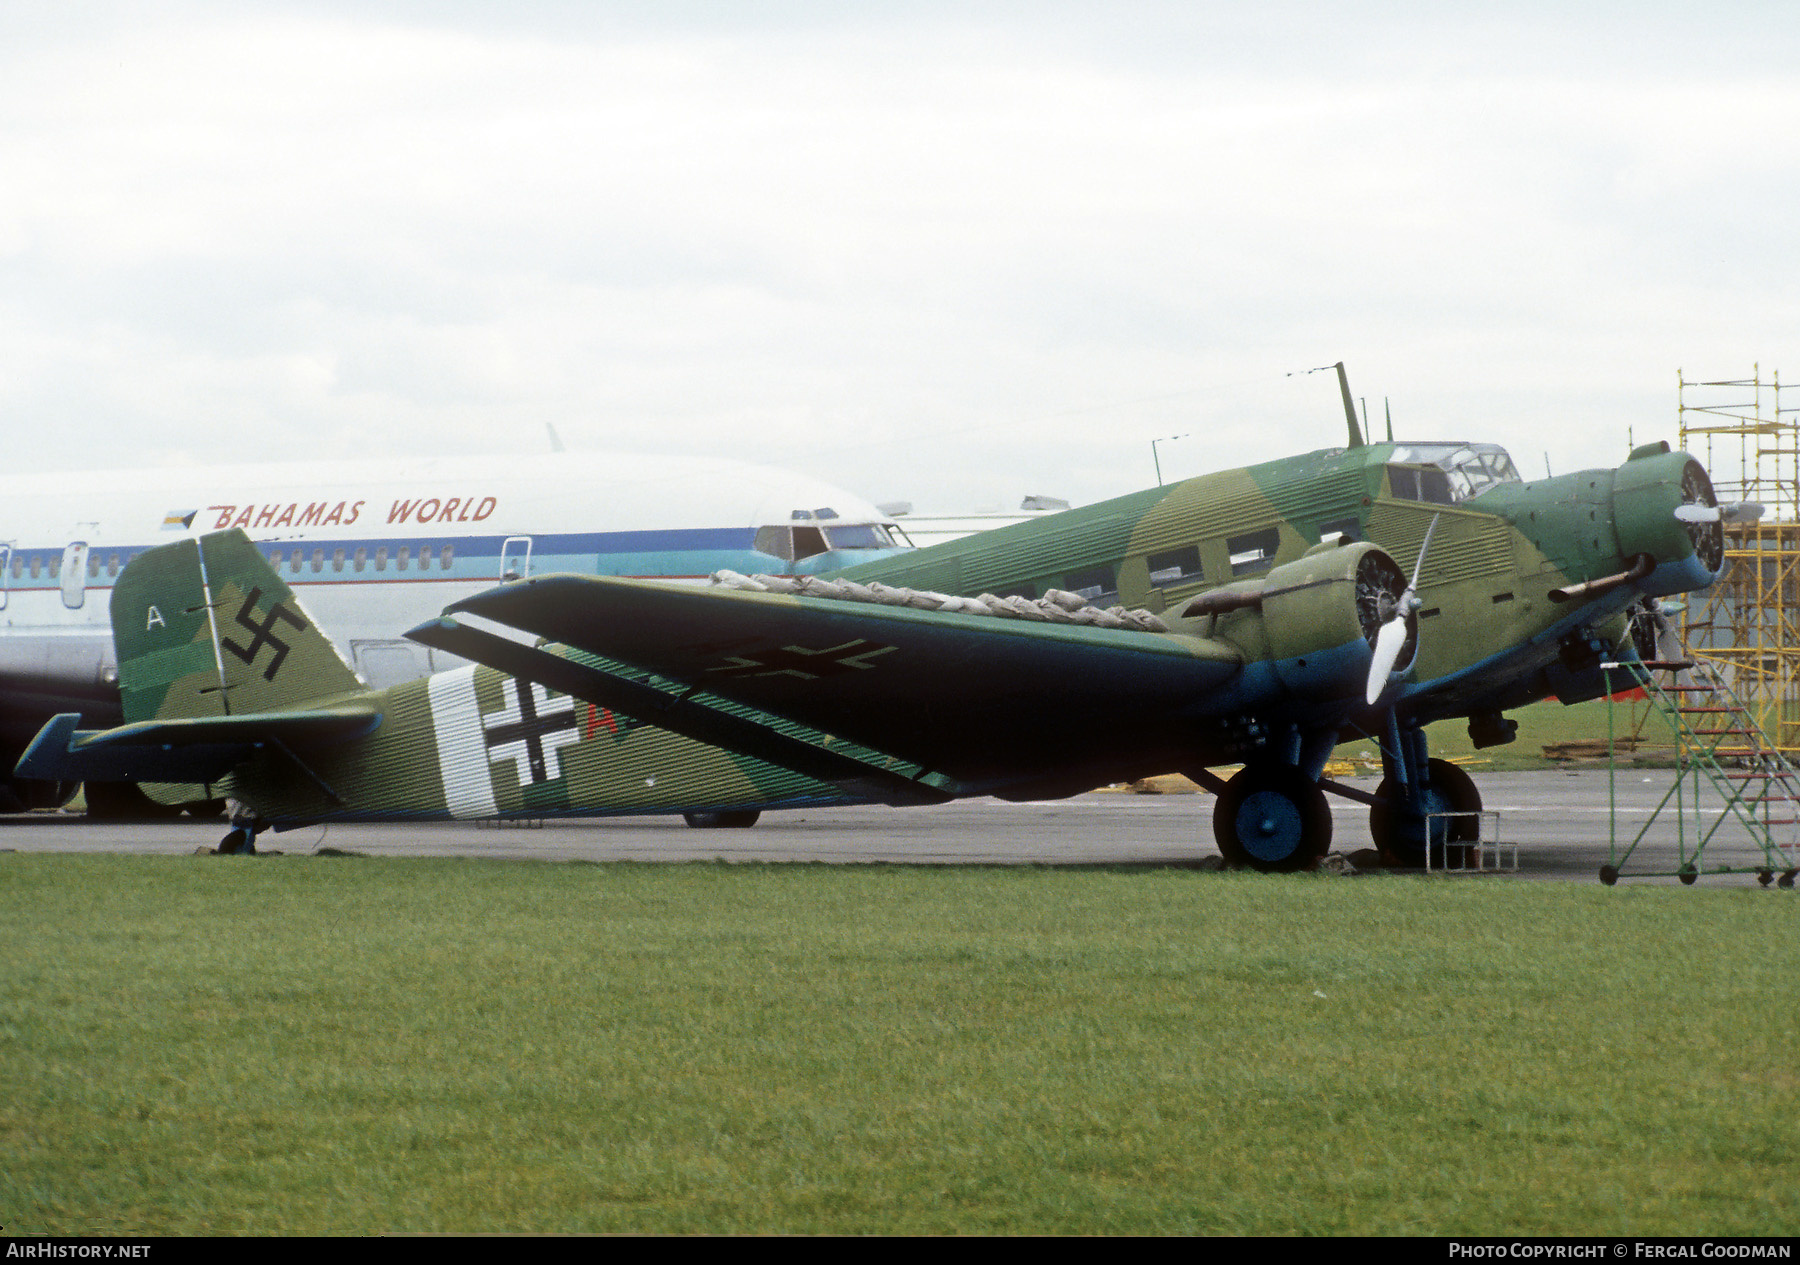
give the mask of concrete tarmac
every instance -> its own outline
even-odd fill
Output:
[[[1210,826],[1215,799],[1209,794],[1160,795],[1097,792],[1065,800],[1023,805],[976,799],[930,808],[866,806],[767,813],[750,829],[690,829],[677,817],[617,817],[522,823],[332,824],[262,835],[258,847],[293,854],[328,847],[379,856],[457,856],[549,860],[670,862],[685,861],[937,864],[1194,865],[1218,856]],[[1609,831],[1615,828],[1606,770],[1475,774],[1487,808],[1499,810],[1499,838],[1517,846],[1518,871],[1509,878],[1594,882],[1609,857]],[[220,821],[105,823],[70,814],[0,816],[0,851],[190,854],[216,845],[225,830]],[[1617,776],[1618,846],[1627,846],[1674,783],[1673,771],[1633,770]],[[1747,869],[1765,862],[1742,828],[1729,820],[1709,842],[1701,858],[1700,884],[1757,885],[1754,873],[1712,873],[1720,865]],[[1681,845],[1672,815],[1666,810],[1622,867],[1622,882],[1674,883],[1674,877],[1649,875],[1678,868]],[[1351,852],[1368,846],[1367,808],[1333,796],[1334,850]],[[1703,815],[1702,831],[1719,818],[1716,802]],[[1373,792],[1375,780],[1364,777],[1348,783]],[[1690,804],[1687,847],[1691,856],[1695,832]],[[1790,865],[1800,865],[1800,847],[1789,846]]]

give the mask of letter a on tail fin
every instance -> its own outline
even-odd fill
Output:
[[[306,612],[272,566],[241,531],[233,529],[151,550],[132,561],[115,587],[111,610],[125,720],[129,722],[186,717],[210,717],[285,710],[322,697],[363,690],[363,684]]]

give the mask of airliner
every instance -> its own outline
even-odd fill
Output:
[[[249,534],[368,684],[378,689],[461,663],[398,635],[455,601],[503,581],[553,571],[698,582],[720,569],[765,574],[815,574],[891,556],[911,546],[889,513],[840,488],[793,472],[726,459],[583,451],[511,456],[430,457],[375,463],[330,462],[34,474],[0,478],[0,758],[7,769],[49,716],[68,710],[103,719],[118,711],[109,604],[113,583],[127,561],[149,547],[236,526]],[[53,802],[64,790],[19,784],[10,788],[23,805]]]

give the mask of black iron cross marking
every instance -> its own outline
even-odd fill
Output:
[[[533,784],[552,780],[548,770],[545,739],[549,738],[552,749],[578,741],[581,733],[574,720],[574,700],[566,696],[552,701],[545,696],[546,710],[539,714],[537,693],[542,689],[514,678],[511,682],[517,701],[517,714],[510,708],[483,718],[490,761],[511,758],[519,763],[522,784],[528,779]]]
[[[285,608],[279,601],[272,606],[264,622],[259,624],[252,618],[263,591],[255,587],[247,596],[235,618],[238,625],[254,635],[247,648],[226,637],[221,637],[219,644],[247,665],[252,665],[264,644],[275,648],[275,655],[263,673],[265,680],[273,681],[291,647],[274,634],[274,629],[278,620],[286,622],[296,630],[304,630],[308,626],[301,617]]]
[[[709,669],[709,673],[732,677],[790,675],[805,680],[841,675],[854,670],[865,670],[874,666],[868,661],[896,647],[857,639],[837,646],[815,650],[797,646],[786,646],[757,652],[756,657],[734,655],[728,664]]]

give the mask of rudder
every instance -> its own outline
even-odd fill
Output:
[[[366,688],[329,640],[319,630],[271,564],[241,530],[233,529],[147,551],[126,567],[113,591],[111,611],[124,715],[127,722],[184,717],[209,717],[284,710],[323,697]]]

